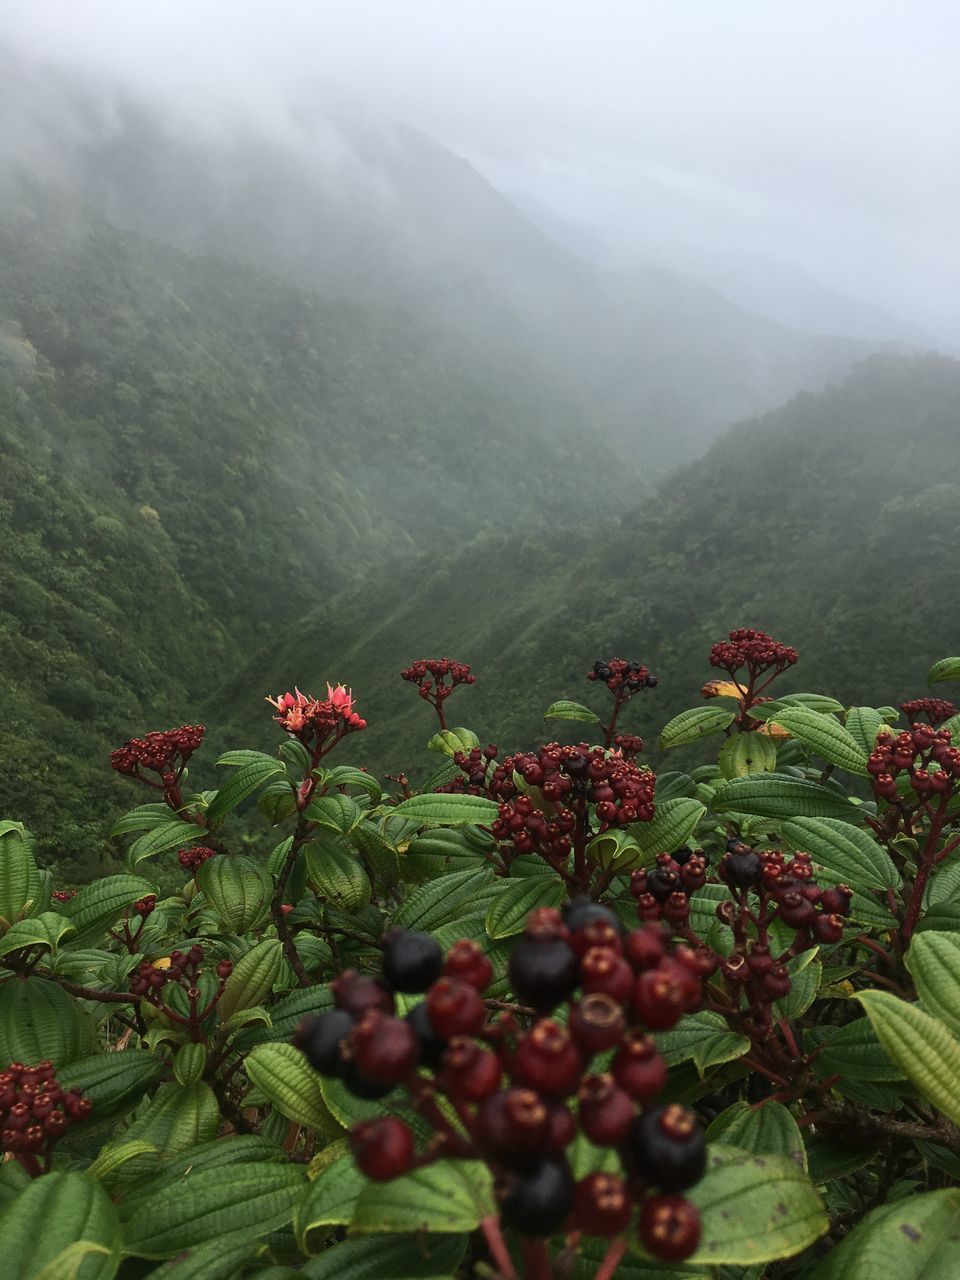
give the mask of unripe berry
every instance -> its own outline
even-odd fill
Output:
[[[441,977],[431,988],[427,995],[426,1004],[430,1022],[438,1035],[448,1039],[456,1035],[472,1036],[479,1032],[486,1020],[486,1008],[482,998],[474,987],[456,979]]]
[[[821,914],[817,915],[813,925],[813,934],[818,941],[829,944],[839,942],[843,935],[843,918],[838,914]]]
[[[636,1114],[634,1103],[628,1094],[616,1084],[612,1075],[587,1076],[581,1084],[578,1095],[580,1124],[585,1135],[592,1142],[601,1146],[617,1146],[623,1141]]]
[[[584,994],[601,993],[609,995],[615,1000],[621,1003],[627,1002],[632,992],[635,979],[632,968],[626,960],[616,952],[605,948],[595,947],[585,953],[581,961],[580,972],[580,984]]]
[[[629,933],[624,940],[624,954],[634,970],[639,972],[656,967],[666,954],[664,930],[659,924],[649,924]]]
[[[363,975],[351,969],[345,971],[332,980],[330,987],[335,1006],[358,1018],[372,1008],[388,1014],[394,1013],[394,1001],[393,994],[379,978]]]
[[[470,940],[460,940],[450,948],[443,965],[443,975],[468,983],[482,993],[489,985],[493,977],[493,967],[491,962],[476,943]]]
[[[395,929],[386,934],[383,943],[383,975],[386,982],[393,990],[413,994],[425,992],[440,975],[443,963],[443,953],[437,941],[427,933]]]
[[[518,1082],[536,1090],[546,1097],[559,1100],[575,1092],[583,1069],[583,1060],[580,1052],[566,1029],[552,1019],[541,1019],[519,1042],[513,1062],[513,1075]]]
[[[683,1197],[678,1195],[660,1195],[646,1198],[641,1206],[638,1228],[639,1241],[651,1256],[667,1262],[679,1262],[691,1256],[698,1249],[701,1233],[701,1223],[698,1209]]]
[[[409,1075],[417,1065],[421,1054],[416,1033],[406,1021],[372,1010],[365,1014],[355,1027],[347,1045],[359,1074],[373,1084],[396,1085]]]
[[[533,1090],[515,1087],[491,1094],[480,1104],[476,1119],[476,1139],[478,1147],[487,1158],[502,1164],[509,1168],[526,1169],[533,1167],[539,1162],[550,1139],[549,1113],[541,1098]]]
[[[412,1133],[406,1124],[396,1117],[389,1116],[358,1124],[350,1134],[350,1145],[357,1167],[368,1178],[379,1181],[387,1181],[407,1173],[414,1165],[415,1153]]]
[[[582,1000],[570,1006],[568,1028],[574,1041],[588,1057],[618,1044],[625,1030],[625,1021],[622,1008],[611,996],[600,993],[585,995]]]
[[[616,1236],[625,1231],[629,1225],[633,1205],[626,1184],[622,1178],[608,1173],[592,1173],[577,1183],[575,1191],[575,1219],[577,1228],[587,1235],[605,1237]]]
[[[471,1103],[478,1103],[498,1089],[502,1074],[501,1064],[496,1054],[465,1037],[455,1037],[444,1054],[442,1078],[446,1092],[455,1099]]]
[[[616,1083],[635,1101],[642,1104],[652,1101],[665,1088],[668,1072],[666,1062],[657,1051],[653,1038],[637,1032],[630,1032],[611,1062],[611,1072]]]

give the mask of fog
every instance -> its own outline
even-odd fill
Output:
[[[608,265],[647,260],[682,267],[779,319],[827,331],[880,335],[886,321],[837,294],[883,308],[908,332],[916,325],[951,343],[960,341],[960,129],[955,74],[960,41],[960,12],[946,0],[855,0],[762,5],[750,0],[586,4],[569,0],[473,3],[301,2],[120,3],[6,0],[0,8],[0,40],[26,56],[115,79],[162,104],[168,118],[209,125],[246,116],[270,131],[331,111],[391,118],[413,125],[465,158],[569,246]]]

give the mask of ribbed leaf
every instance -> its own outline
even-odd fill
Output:
[[[482,1220],[495,1212],[491,1175],[485,1165],[477,1161],[440,1161],[389,1182],[368,1184],[361,1193],[354,1210],[351,1227],[353,1233],[384,1232],[466,1232],[476,1229]]]
[[[39,1280],[45,1269],[59,1259],[71,1245],[82,1241],[107,1251],[86,1253],[75,1272],[63,1271],[65,1275],[75,1274],[78,1280],[108,1280],[115,1275],[119,1264],[121,1240],[117,1211],[104,1190],[94,1179],[77,1172],[54,1172],[35,1180],[4,1207],[0,1220],[0,1271],[11,1280]]]
[[[769,720],[775,717],[782,709],[794,707],[806,708],[821,714],[843,714],[843,704],[824,694],[799,692],[780,696],[767,703],[761,703],[750,709],[750,714],[753,719]]]
[[[737,714],[736,710],[723,706],[700,706],[680,713],[668,722],[661,732],[659,739],[659,750],[664,751],[721,732],[732,724]]]
[[[380,784],[374,776],[360,769],[349,766],[337,766],[327,771],[322,773],[322,784],[328,788],[332,788],[344,786],[355,786],[361,788],[375,804],[379,801],[383,793]],[[452,730],[457,734],[467,734],[469,730]]]
[[[787,967],[791,980],[791,989],[787,995],[776,1002],[774,1007],[777,1018],[793,1019],[801,1016],[812,1004],[821,985],[823,969],[822,963],[817,958],[817,949],[811,949],[788,961]]]
[[[187,1087],[200,1080],[206,1067],[208,1059],[208,1051],[206,1045],[199,1043],[186,1043],[178,1050],[173,1063],[173,1069],[175,1077],[180,1084]]]
[[[725,1021],[721,1016],[710,1011],[702,1011],[683,1018],[673,1030],[659,1033],[656,1038],[658,1048],[670,1067],[688,1060],[693,1060],[701,1076],[707,1067],[736,1059],[750,1049],[749,1038],[730,1031]]]
[[[110,835],[113,837],[138,831],[149,830],[170,820],[171,814],[170,807],[163,803],[157,802],[143,805],[131,810],[116,821],[111,829]]]
[[[642,850],[635,837],[622,828],[612,828],[595,836],[586,847],[586,857],[606,871],[612,867],[620,871],[630,870],[652,864],[654,860],[654,852]]]
[[[566,891],[562,881],[553,873],[528,877],[517,880],[508,879],[500,882],[497,895],[490,904],[486,916],[486,931],[494,939],[510,937],[522,933],[528,913],[538,907],[557,907],[566,899]]]
[[[270,992],[278,976],[283,957],[282,948],[278,939],[265,939],[249,950],[235,963],[232,973],[226,982],[223,994],[217,1006],[220,1019],[225,1021],[240,1009],[249,1009],[262,1003]]]
[[[848,732],[862,752],[867,756],[873,752],[876,736],[884,722],[884,718],[879,711],[873,708],[864,706],[855,706],[848,710],[845,717],[845,725]]]
[[[304,812],[304,816],[324,830],[339,833],[348,833],[361,821],[364,812],[348,794],[336,793],[321,796],[313,800]]]
[[[140,899],[157,894],[156,886],[139,875],[119,874],[98,879],[80,889],[76,897],[64,907],[64,914],[77,931],[72,940],[73,944],[81,946],[98,939],[122,916],[124,910]]]
[[[0,1070],[5,1069],[12,1060],[29,1064],[51,1059],[58,1070],[93,1050],[95,1039],[95,1030],[92,1022],[79,1003],[54,982],[35,977],[25,979],[9,978],[0,987]]]
[[[136,1105],[147,1090],[157,1083],[164,1073],[164,1063],[160,1057],[145,1049],[130,1048],[120,1052],[98,1053],[76,1060],[57,1073],[63,1088],[81,1090],[92,1102],[92,1118],[98,1122],[119,1117]]]
[[[880,1277],[896,1280],[954,1280],[960,1273],[960,1189],[952,1188],[903,1197],[874,1209],[835,1247],[831,1250],[812,1274],[809,1280],[876,1280]]]
[[[459,727],[457,728],[440,730],[427,742],[427,749],[451,757],[460,752],[468,752],[479,745],[479,740],[476,734],[468,728]]]
[[[196,824],[177,819],[172,819],[148,830],[131,845],[125,856],[126,865],[134,867],[141,861],[172,848],[189,845],[201,839],[205,834],[204,829]]]
[[[756,1154],[767,1153],[786,1157],[792,1160],[802,1169],[806,1169],[807,1159],[803,1138],[796,1121],[786,1106],[775,1101],[754,1106],[742,1101],[735,1103],[722,1112],[708,1128],[707,1137],[709,1142],[722,1142]]]
[[[251,1081],[269,1100],[284,1117],[328,1136],[337,1136],[343,1133],[343,1129],[330,1112],[323,1099],[317,1074],[309,1065],[300,1050],[288,1043],[260,1044],[246,1057],[244,1069]]]
[[[305,851],[307,880],[320,897],[345,911],[352,911],[369,903],[371,899],[372,889],[369,879],[349,841],[338,833],[312,842]]]
[[[465,904],[475,902],[479,894],[493,882],[493,869],[484,866],[477,870],[457,872],[439,878],[412,891],[394,914],[392,924],[406,928],[428,932],[463,913],[462,909]]]
[[[661,852],[672,852],[688,841],[707,808],[697,799],[680,797],[657,804],[652,821],[632,823],[626,829],[645,855],[654,855]]]
[[[728,737],[722,746],[718,755],[718,764],[723,776],[727,779],[758,773],[775,771],[777,763],[777,745],[768,737],[759,733],[739,733]]]
[[[141,1140],[127,1141],[121,1138],[102,1147],[96,1159],[85,1171],[88,1176],[104,1181],[108,1180],[128,1162],[143,1156],[154,1156],[159,1154],[157,1148],[151,1143]]]
[[[126,1134],[128,1140],[142,1140],[150,1143],[169,1156],[215,1138],[220,1122],[220,1113],[216,1098],[208,1085],[198,1082],[186,1088],[174,1083],[161,1085],[147,1108],[129,1127]]]
[[[951,680],[960,680],[960,657],[951,657],[938,660],[929,670],[927,679],[930,686],[939,682]]]
[[[476,870],[484,864],[481,853],[465,840],[463,829],[436,829],[412,840],[407,848],[401,870],[404,876],[419,881],[431,880],[451,872]]]
[[[601,721],[599,716],[587,707],[575,701],[563,700],[557,700],[544,712],[544,719],[557,719],[590,723],[599,725]]]
[[[791,819],[799,817],[829,817],[856,824],[862,819],[858,806],[827,787],[779,773],[771,773],[734,779],[719,786],[714,793],[713,806],[718,812],[734,812],[755,816],[777,819]]]
[[[955,1035],[960,1035],[960,934],[935,931],[920,933],[913,939],[906,959],[907,967],[914,979],[918,995],[927,1012],[944,1022]]]
[[[955,1123],[960,1123],[960,1045],[945,1025],[919,1008],[888,993],[874,990],[860,993],[856,997],[863,1004],[879,1041],[890,1058],[922,1093],[946,1116]]]
[[[815,1062],[815,1069],[821,1078],[838,1075],[859,1081],[874,1082],[890,1082],[904,1080],[904,1073],[899,1066],[894,1066],[885,1052],[868,1018],[864,1017],[839,1027],[817,1027],[809,1034],[812,1041],[825,1046]]]
[[[297,1166],[260,1163],[193,1170],[179,1182],[132,1195],[120,1205],[125,1251],[144,1257],[157,1258],[172,1257],[187,1249],[213,1241],[254,1240],[291,1222],[295,1203],[305,1188],[305,1171]]]
[[[799,817],[782,822],[780,834],[794,849],[808,851],[814,860],[839,882],[857,888],[874,889],[899,888],[901,881],[900,874],[889,855],[868,832],[853,826],[848,822],[827,818]]]
[[[458,1270],[466,1248],[467,1238],[464,1234],[410,1237],[409,1241],[398,1235],[374,1236],[345,1240],[299,1268],[304,1280],[389,1280],[449,1280]]]
[[[497,818],[499,806],[493,801],[481,796],[440,793],[414,796],[401,802],[393,811],[397,816],[440,825],[489,824]]]
[[[702,1222],[702,1243],[690,1262],[718,1265],[749,1265],[792,1256],[811,1244],[829,1229],[829,1220],[822,1201],[802,1168],[791,1157],[749,1154],[732,1147],[710,1147],[707,1174],[687,1195],[700,1210]]]
[[[273,880],[263,865],[250,858],[238,856],[217,856],[206,860],[199,869],[198,882],[206,900],[218,916],[226,932],[237,934],[243,934],[256,928],[267,916],[273,892]]]
[[[61,939],[75,932],[73,924],[58,912],[44,912],[38,915],[27,918],[13,925],[7,933],[0,938],[0,957],[25,947],[42,946],[46,951],[55,952]]]
[[[867,777],[867,756],[851,735],[833,716],[822,714],[806,706],[784,707],[774,715],[766,717],[767,721],[778,725],[809,749],[829,762],[859,776]]]
[[[9,820],[3,820],[0,824],[0,927],[14,923],[31,903],[37,905],[41,886],[40,875],[34,858],[32,839],[23,824]]]
[[[301,1250],[308,1255],[321,1251],[330,1232],[328,1228],[350,1224],[360,1196],[369,1184],[356,1167],[352,1155],[346,1154],[337,1159],[320,1172],[296,1207],[294,1218],[294,1231]]]
[[[253,758],[246,759],[217,793],[207,808],[206,814],[208,821],[214,822],[220,819],[260,788],[267,780],[284,772],[284,767],[280,760],[258,753],[245,753]],[[228,753],[226,757],[221,757],[217,764],[234,764],[236,753]]]
[[[237,1275],[246,1274],[245,1268],[247,1263],[252,1262],[260,1247],[255,1242],[241,1241],[234,1243],[216,1240],[184,1251],[150,1272],[150,1280],[236,1280]]]

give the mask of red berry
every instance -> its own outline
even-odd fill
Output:
[[[697,1249],[701,1234],[701,1223],[698,1209],[683,1197],[678,1195],[659,1195],[646,1198],[641,1206],[638,1228],[639,1239],[646,1251],[654,1257],[667,1262],[679,1262],[691,1256]]]
[[[624,952],[629,962],[637,972],[653,968],[658,965],[665,955],[665,934],[660,924],[649,924],[628,934],[624,940]]]
[[[561,1099],[575,1092],[583,1069],[583,1060],[579,1050],[566,1029],[552,1019],[541,1019],[519,1042],[513,1062],[513,1073],[516,1080],[552,1099]]]
[[[665,1088],[668,1072],[666,1062],[656,1049],[655,1043],[652,1037],[633,1031],[625,1040],[613,1059],[611,1066],[611,1074],[618,1085],[635,1101],[642,1104],[652,1101]]]
[[[611,923],[608,919],[601,918],[588,921],[585,925],[575,930],[571,935],[570,945],[581,958],[594,947],[606,948],[619,954],[622,950],[621,931],[618,924]]]
[[[493,967],[491,962],[476,943],[470,940],[462,940],[455,943],[448,952],[443,967],[444,975],[463,981],[483,992],[493,979]]]
[[[418,1037],[408,1022],[371,1010],[362,1017],[354,1029],[348,1044],[355,1065],[361,1076],[371,1083],[382,1085],[394,1085],[399,1083],[413,1071],[419,1062],[420,1052]]]
[[[565,1148],[573,1142],[577,1135],[577,1121],[573,1115],[566,1106],[558,1104],[548,1108],[548,1125],[545,1155],[555,1158],[562,1158]]]
[[[577,1227],[587,1235],[606,1237],[616,1236],[625,1231],[629,1225],[633,1205],[626,1184],[622,1178],[608,1173],[592,1173],[577,1183],[575,1191],[575,1215]]]
[[[502,1072],[500,1061],[496,1054],[465,1037],[454,1037],[443,1056],[443,1080],[446,1092],[455,1099],[471,1103],[478,1103],[499,1088]]]
[[[580,1125],[588,1140],[600,1146],[617,1146],[622,1142],[636,1114],[634,1102],[627,1093],[616,1084],[612,1075],[587,1076],[583,1081],[578,1092]]]
[[[634,983],[634,974],[628,962],[615,951],[605,948],[595,947],[585,953],[581,961],[581,987],[585,994],[604,993],[621,1003],[627,1002],[631,995]]]
[[[480,1104],[476,1119],[476,1141],[481,1151],[487,1158],[511,1168],[522,1169],[534,1167],[543,1155],[550,1140],[549,1114],[547,1108],[537,1093],[532,1090],[515,1087],[491,1094]]]
[[[435,983],[427,994],[426,1003],[430,1023],[438,1036],[448,1039],[458,1035],[472,1036],[478,1033],[486,1020],[486,1008],[482,998],[474,987],[465,982],[443,976]]]
[[[656,1031],[669,1029],[676,1025],[687,1007],[686,989],[675,973],[664,967],[644,971],[635,980],[632,1003],[636,1013],[649,1028]]]
[[[582,1000],[570,1006],[568,1024],[569,1031],[574,1041],[588,1057],[618,1044],[625,1028],[624,1014],[620,1005],[611,996],[601,993],[585,995]]]
[[[355,1127],[350,1136],[350,1146],[358,1169],[368,1178],[379,1181],[387,1181],[407,1173],[413,1166],[415,1158],[413,1136],[407,1125],[396,1117],[389,1116],[362,1123]]]
[[[372,1008],[388,1014],[394,1013],[394,1001],[393,994],[379,978],[363,975],[353,969],[345,971],[332,980],[330,986],[335,1006],[358,1018]]]

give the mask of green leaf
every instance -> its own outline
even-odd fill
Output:
[[[162,1058],[146,1049],[129,1048],[121,1052],[97,1053],[74,1061],[57,1072],[62,1088],[80,1090],[90,1099],[92,1106],[92,1119],[98,1123],[118,1118],[137,1104],[149,1088],[158,1082],[165,1070]]]
[[[117,1212],[103,1188],[92,1178],[76,1172],[52,1172],[34,1181],[5,1206],[0,1217],[0,1255],[3,1275],[11,1280],[39,1280],[47,1267],[58,1262],[62,1270],[51,1270],[50,1276],[75,1276],[80,1280],[108,1280],[116,1274],[120,1259],[121,1238]],[[92,1247],[75,1271],[64,1269],[63,1256],[67,1248],[81,1242]]]
[[[73,934],[76,930],[71,922],[58,912],[44,912],[36,916],[25,919],[14,924],[0,940],[0,957],[25,947],[42,946],[49,952],[56,952],[60,940],[66,935]]]
[[[664,751],[721,732],[732,724],[737,714],[736,710],[723,706],[700,706],[682,712],[669,721],[661,732],[659,739],[659,750]]]
[[[863,706],[853,706],[846,712],[845,723],[847,730],[859,748],[866,756],[873,752],[877,734],[884,723],[884,719],[880,712],[874,708]]]
[[[661,803],[667,800],[682,797],[688,798],[694,796],[696,791],[696,783],[690,775],[677,771],[665,771],[657,775],[655,791],[655,798],[657,803]]]
[[[403,801],[394,809],[394,814],[421,822],[441,825],[480,824],[491,824],[498,816],[499,806],[493,801],[481,796],[448,794],[419,794]]]
[[[685,1017],[670,1031],[658,1033],[656,1037],[657,1048],[671,1067],[687,1060],[693,1060],[701,1077],[707,1067],[736,1059],[750,1050],[749,1038],[730,1031],[721,1015],[705,1010]]]
[[[927,680],[929,687],[938,682],[960,680],[960,657],[949,657],[941,660],[933,664],[928,673]]]
[[[172,848],[188,846],[204,837],[204,829],[195,824],[178,819],[173,819],[149,829],[128,848],[125,858],[126,865],[134,867],[141,861]]]
[[[815,1061],[815,1070],[821,1079],[836,1075],[866,1082],[890,1082],[904,1080],[904,1071],[891,1064],[868,1018],[864,1017],[838,1027],[818,1027],[807,1033],[813,1044],[826,1044]]]
[[[944,1022],[955,1035],[960,1035],[960,934],[931,931],[915,935],[906,958],[907,968],[913,977],[919,998],[927,1012]]]
[[[761,703],[749,709],[751,718],[769,721],[785,708],[805,708],[824,715],[842,714],[844,710],[843,704],[828,696],[816,693],[795,693],[783,695],[766,703]]]
[[[331,1227],[347,1225],[351,1222],[359,1197],[370,1184],[358,1170],[351,1155],[346,1154],[327,1166],[309,1186],[306,1193],[296,1207],[294,1218],[294,1232],[301,1250],[309,1256],[323,1248]]]
[[[809,852],[815,862],[839,882],[858,888],[873,889],[900,888],[901,877],[888,853],[877,842],[871,834],[844,821],[827,818],[797,817],[781,823],[780,834],[796,850]]]
[[[368,904],[372,895],[372,887],[353,847],[347,839],[340,834],[328,835],[312,842],[305,851],[307,880],[319,896],[345,911],[353,911]]]
[[[259,1250],[258,1243],[249,1241],[223,1242],[215,1239],[209,1243],[183,1251],[170,1260],[150,1272],[150,1280],[236,1280],[237,1275],[246,1274],[246,1264],[252,1262]]]
[[[301,1051],[289,1043],[260,1044],[246,1057],[244,1069],[250,1080],[286,1118],[315,1130],[326,1136],[335,1137],[343,1133],[343,1127],[338,1123],[325,1104],[316,1072],[310,1067]]]
[[[198,882],[207,902],[219,918],[225,931],[240,935],[256,929],[267,917],[273,892],[273,879],[261,864],[248,857],[219,855],[202,862],[198,872]]]
[[[335,788],[343,786],[355,786],[361,788],[375,804],[381,799],[383,792],[377,779],[364,770],[350,766],[337,766],[322,773],[321,780],[323,785],[328,788]],[[468,733],[468,730],[454,730],[455,733]]]
[[[363,811],[350,796],[336,792],[330,795],[321,796],[314,799],[303,813],[305,817],[327,831],[338,833],[349,833],[363,818]]]
[[[289,1164],[273,1165],[259,1162],[193,1170],[178,1181],[158,1188],[151,1187],[122,1201],[120,1209],[126,1251],[141,1257],[156,1258],[172,1257],[184,1250],[215,1240],[219,1242],[260,1237],[291,1222],[295,1205],[305,1186],[304,1170]]]
[[[727,1108],[714,1120],[707,1131],[708,1142],[720,1141],[753,1153],[766,1153],[788,1157],[804,1170],[807,1166],[807,1158],[803,1139],[798,1125],[788,1108],[781,1103],[774,1101],[752,1106],[748,1103],[740,1101]]]
[[[280,940],[267,938],[255,945],[236,962],[217,1007],[219,1018],[224,1022],[239,1010],[252,1008],[261,1004],[270,993],[279,973],[283,957]]]
[[[875,1280],[879,1277],[889,1277],[893,1280],[953,1280],[960,1272],[960,1189],[950,1188],[906,1197],[874,1209],[830,1251],[811,1275],[810,1280]]]
[[[408,929],[429,932],[441,925],[464,914],[463,908],[468,904],[475,904],[479,895],[493,883],[493,869],[482,864],[480,869],[452,873],[420,886],[409,893],[393,915],[392,924]]]
[[[775,819],[794,819],[798,817],[828,817],[856,824],[862,819],[858,806],[833,790],[821,785],[779,773],[770,773],[733,779],[720,785],[714,794],[713,807],[718,812],[733,812]]]
[[[64,914],[77,931],[72,940],[73,944],[82,946],[89,942],[100,939],[123,914],[125,910],[144,897],[156,896],[156,886],[139,875],[118,874],[98,879],[80,889],[76,897],[64,906]]]
[[[38,902],[41,886],[40,876],[33,853],[33,841],[23,824],[9,820],[0,821],[0,928],[14,924],[30,905]]]
[[[160,1086],[145,1111],[134,1120],[126,1131],[127,1139],[149,1142],[167,1155],[176,1154],[215,1137],[220,1123],[219,1107],[215,1096],[209,1086],[202,1082],[197,1082],[187,1087],[171,1082]]]
[[[121,817],[113,826],[110,833],[111,838],[137,831],[149,830],[170,820],[171,812],[169,806],[163,803],[157,802],[143,805],[136,808]]]
[[[203,1043],[186,1043],[179,1049],[174,1059],[173,1068],[175,1077],[180,1084],[187,1087],[193,1084],[202,1078],[208,1059],[208,1049]]]
[[[783,707],[773,716],[766,716],[767,722],[779,725],[810,750],[829,762],[859,776],[867,777],[867,755],[850,734],[833,716],[822,714],[807,707]]]
[[[500,881],[497,894],[487,911],[485,925],[490,937],[496,939],[510,937],[522,932],[529,912],[540,907],[559,907],[567,896],[564,884],[554,873],[519,878]]]
[[[605,870],[613,868],[619,871],[630,870],[653,863],[653,854],[643,851],[634,836],[621,828],[611,828],[593,838],[586,847],[585,851],[587,858]]]
[[[481,852],[465,839],[465,831],[472,829],[439,829],[433,830],[412,840],[407,848],[404,862],[401,867],[405,877],[420,881],[431,880],[451,872],[475,870],[484,865]]]
[[[285,768],[279,760],[259,753],[243,753],[253,758],[246,759],[217,793],[207,808],[206,814],[208,821],[214,822],[220,819],[260,788],[269,779],[283,773]],[[237,764],[236,753],[228,753],[218,760],[218,764]]]
[[[0,987],[0,1069],[5,1069],[12,1060],[31,1064],[50,1058],[59,1070],[92,1050],[95,1038],[93,1023],[79,1003],[55,983],[35,976],[26,979],[8,978]]]
[[[351,1227],[353,1233],[384,1232],[467,1232],[476,1229],[482,1220],[496,1212],[493,1196],[492,1178],[486,1166],[478,1161],[442,1160],[389,1182],[368,1184],[361,1193],[354,1210]]]
[[[791,980],[791,989],[787,995],[776,1002],[774,1006],[776,1017],[789,1020],[800,1017],[812,1004],[820,987],[823,973],[823,965],[817,957],[817,949],[811,949],[790,960],[787,965]]]
[[[463,752],[467,753],[479,745],[479,740],[476,734],[470,729],[460,727],[452,729],[442,729],[428,741],[427,748],[432,751],[440,753],[452,758],[456,753]]]
[[[306,1280],[391,1280],[447,1280],[458,1271],[466,1249],[467,1238],[464,1234],[404,1237],[392,1234],[346,1239],[298,1269]]]
[[[960,1123],[960,1045],[945,1025],[917,1007],[886,992],[873,990],[858,993],[856,997],[864,1006],[879,1041],[890,1058],[922,1093],[946,1116],[955,1123]]]
[[[598,725],[602,723],[600,717],[594,712],[584,705],[574,701],[564,700],[557,700],[544,712],[544,719],[557,719],[590,723]]]
[[[759,773],[775,771],[777,763],[777,746],[769,737],[759,733],[737,733],[727,738],[721,747],[718,757],[718,764],[725,779],[729,779]]]
[[[688,841],[707,809],[699,800],[690,798],[677,798],[657,804],[652,821],[632,823],[626,829],[645,855],[649,856],[662,852],[672,852]]]
[[[819,1195],[795,1160],[784,1156],[746,1153],[732,1147],[710,1147],[707,1174],[686,1195],[700,1210],[702,1222],[702,1241],[691,1262],[718,1265],[749,1265],[793,1256],[822,1236],[829,1229],[829,1220]]]
[[[127,1141],[121,1138],[101,1148],[96,1159],[85,1171],[88,1176],[96,1178],[101,1181],[106,1181],[127,1163],[142,1156],[153,1156],[159,1154],[157,1148],[151,1143],[144,1141]]]

